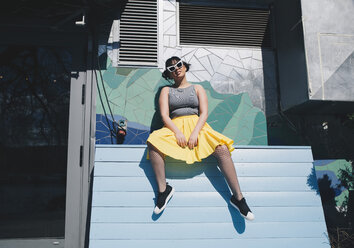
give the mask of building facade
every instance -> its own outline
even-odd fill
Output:
[[[0,178],[0,247],[87,247],[88,241],[94,148],[95,144],[144,144],[150,132],[162,126],[157,101],[161,87],[171,84],[161,77],[165,60],[172,56],[178,56],[192,65],[186,77],[191,83],[203,85],[207,93],[209,104],[209,123],[213,128],[235,140],[235,145],[304,145],[298,135],[302,133],[290,115],[313,118],[324,115],[312,122],[319,123],[321,131],[333,128],[325,118],[333,119],[339,113],[353,113],[353,88],[354,68],[353,64],[354,38],[353,17],[354,8],[352,0],[224,0],[220,1],[186,0],[69,1],[61,0],[54,3],[14,1],[2,10],[0,30],[3,35],[0,41],[0,121],[2,128],[0,139],[0,164],[3,172]],[[318,178],[325,178],[333,191],[339,176],[339,168],[349,167],[346,157],[339,155],[334,157],[315,156],[316,160],[335,159],[315,162]],[[348,199],[350,189],[342,187],[336,190],[330,206],[340,210],[340,205]],[[122,137],[118,133],[120,126],[126,126],[126,135]],[[283,131],[281,124],[295,132]],[[309,182],[314,179],[316,172],[309,175]],[[315,130],[310,138],[317,139]],[[312,147],[316,152],[322,148]]]

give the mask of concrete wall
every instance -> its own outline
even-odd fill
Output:
[[[274,7],[275,17],[275,27],[277,56],[278,60],[279,80],[281,100],[281,108],[285,110],[302,103],[308,100],[307,85],[307,76],[305,54],[303,43],[303,33],[301,19],[301,9],[299,0],[289,0],[285,1],[281,0],[277,0]]]
[[[354,73],[354,0],[301,0],[301,4],[303,19],[305,48],[307,56],[307,62],[309,82],[309,95],[310,99],[315,100],[350,101],[354,101],[354,89],[353,85]]]

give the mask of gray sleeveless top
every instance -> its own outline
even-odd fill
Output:
[[[169,90],[169,104],[170,118],[172,119],[176,117],[188,115],[199,115],[199,102],[196,91],[194,85],[184,88],[176,88],[170,87]]]

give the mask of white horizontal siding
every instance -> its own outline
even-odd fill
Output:
[[[96,158],[94,174],[90,238],[90,248],[133,247],[237,247],[330,247],[325,234],[327,233],[320,198],[308,183],[309,176],[313,173],[312,155],[310,147],[237,147],[232,155],[243,193],[256,216],[256,220],[252,222],[245,222],[238,212],[229,205],[230,192],[224,179],[216,164],[216,160],[212,157],[190,166],[172,159],[167,159],[166,171],[167,181],[175,187],[176,192],[163,214],[158,216],[153,215],[155,196],[157,186],[150,163],[146,158],[146,146],[142,145],[123,146],[105,145],[96,147]]]
[[[271,162],[282,162],[286,163],[290,161],[294,163],[305,162],[313,162],[313,159],[311,149],[305,148],[299,148],[295,149],[289,148],[283,147],[285,148],[240,148],[236,147],[232,154],[232,158],[234,162],[249,163],[260,162],[264,163]],[[119,162],[144,162],[146,159],[146,146],[127,146],[117,149],[120,146],[105,146],[96,148],[96,161],[101,161],[110,162],[114,161]],[[207,159],[207,161],[211,159]]]
[[[306,177],[312,172],[312,163],[239,163],[235,162],[235,166],[237,171],[238,176],[243,177]],[[149,162],[138,163],[136,162],[95,162],[95,177],[102,177],[106,176],[113,177],[126,177],[149,176],[153,176],[154,174]],[[189,165],[183,165],[180,163],[169,163],[166,169],[166,177],[169,178],[186,176],[185,177],[191,176],[204,177],[207,175],[220,175],[219,171],[215,169],[215,164],[207,163],[209,164],[202,164],[204,163]]]
[[[300,248],[328,248],[329,246],[328,242],[322,238],[270,238],[248,239],[238,239],[236,243],[234,239],[207,239],[199,239],[177,240],[118,240],[92,240],[90,244],[90,248],[115,248],[119,247],[130,248],[142,247],[147,248],[159,248],[163,247],[174,248],[204,248],[227,247],[237,247],[258,248],[262,247],[281,248]]]
[[[153,223],[91,223],[91,239],[114,239],[118,240],[123,239],[149,240],[190,239],[234,239],[236,245],[238,239],[253,238],[320,238],[326,230],[324,223],[314,222],[257,222],[250,224],[247,223],[246,228],[243,228],[244,225],[241,221],[238,226],[240,228],[235,230],[234,223],[211,223],[206,222],[202,223],[161,223],[157,224]]]
[[[230,214],[230,209],[224,206],[216,207],[172,207],[169,206],[168,214],[163,215],[158,219],[159,223],[200,223],[207,219],[209,223],[223,223],[232,221],[232,217]],[[291,207],[279,207],[272,206],[268,207],[253,207],[252,209],[257,215],[257,222],[323,222],[324,220],[321,206],[301,207],[303,206]],[[152,207],[93,207],[92,210],[91,221],[94,223],[153,223],[154,221],[151,217]],[[275,211],[277,214],[273,215]]]
[[[250,206],[250,207],[259,206],[263,207],[282,206],[321,206],[321,201],[315,192],[242,192]],[[109,207],[111,206],[132,207],[136,206],[143,207],[151,207],[151,213],[154,206],[154,201],[155,195],[151,188],[151,192],[95,192],[92,201],[92,206],[105,206]],[[180,207],[184,206],[193,207],[227,207],[229,198],[232,195],[225,193],[221,194],[215,191],[211,192],[176,192],[173,198],[169,203],[169,207]]]
[[[285,191],[289,192],[293,191],[298,192],[311,191],[311,188],[307,184],[307,177],[240,177],[238,178],[244,192],[276,192]],[[150,176],[146,177],[96,177],[94,181],[94,191],[117,192],[125,191],[126,192],[146,192],[157,188],[154,177]],[[172,178],[168,179],[167,181],[176,188],[176,191],[183,192],[210,192],[215,191],[214,185],[217,185],[219,191],[230,191],[223,176],[213,176],[211,177],[202,177],[184,178],[186,177]],[[128,187],[125,185],[131,185]]]

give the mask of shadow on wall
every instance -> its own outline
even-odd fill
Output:
[[[341,247],[345,248],[353,247],[354,243],[354,236],[353,227],[349,224],[351,223],[349,219],[352,218],[350,212],[353,212],[349,208],[353,207],[348,204],[348,201],[345,205],[346,211],[340,212],[338,210],[335,199],[335,189],[331,185],[331,181],[327,175],[324,175],[324,177],[319,179],[318,182],[323,207],[324,211],[327,228],[330,241],[333,247]]]
[[[155,111],[151,121],[150,128],[150,133],[163,127],[163,125],[164,125],[160,114],[159,105],[159,99],[161,92],[162,88],[166,87],[164,86],[160,86],[157,91],[155,95],[154,102],[155,107]]]
[[[340,182],[334,184],[330,176],[326,173],[321,173],[315,170],[315,168],[312,168],[311,174],[308,176],[307,183],[310,188],[317,192],[315,193],[321,196],[322,203],[324,210],[326,221],[328,227],[341,226],[345,226],[348,221],[345,211],[339,212],[340,207],[345,208],[345,206],[338,206],[335,197],[341,194],[343,190],[340,189]]]
[[[335,160],[314,161],[318,164],[317,167],[312,169],[311,173],[308,177],[307,183],[310,188],[316,191],[316,193],[320,195],[324,212],[327,227],[330,241],[333,247],[353,247],[354,243],[354,234],[352,225],[353,221],[353,191],[345,181],[347,181],[346,175],[347,169],[340,169],[338,175],[329,170],[325,170],[330,168],[328,167],[322,169],[323,165],[332,164],[336,162]],[[340,204],[339,201],[340,197],[346,195]],[[353,183],[352,179],[350,178],[351,183]],[[348,191],[350,193],[345,195]],[[348,173],[352,176],[352,173]]]

